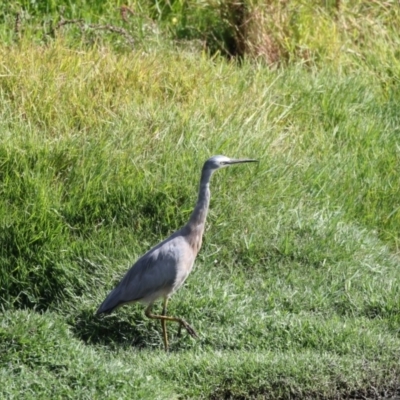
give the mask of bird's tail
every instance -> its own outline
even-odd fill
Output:
[[[105,314],[109,314],[111,313],[117,308],[121,305],[121,303],[116,295],[116,287],[113,291],[111,291],[107,297],[100,306],[96,312],[96,315]]]
[[[104,314],[108,314],[112,313],[115,308],[116,307],[108,308],[103,307],[103,303],[98,309],[96,312],[96,315]]]

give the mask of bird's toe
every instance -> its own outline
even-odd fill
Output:
[[[196,332],[193,327],[192,327],[186,322],[184,322],[183,326],[184,326],[188,333],[194,338],[198,338],[198,336]]]

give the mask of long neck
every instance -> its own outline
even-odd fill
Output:
[[[201,176],[200,185],[197,203],[193,212],[192,213],[187,226],[192,229],[199,229],[203,231],[208,211],[210,199],[210,193],[209,184],[212,173],[212,170],[203,168]]]

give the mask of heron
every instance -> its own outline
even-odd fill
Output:
[[[108,295],[98,309],[96,314],[107,314],[124,305],[139,302],[146,306],[145,314],[148,318],[160,320],[162,325],[164,347],[167,352],[169,348],[168,337],[166,325],[168,321],[179,323],[178,337],[182,327],[194,338],[198,337],[196,331],[182,318],[167,315],[167,305],[170,297],[184,282],[193,268],[194,262],[201,246],[210,199],[210,191],[209,186],[211,177],[215,171],[221,168],[241,163],[258,162],[253,159],[232,159],[222,155],[218,155],[210,158],[205,162],[202,169],[197,202],[188,222],[180,229],[151,249],[137,260],[117,285]],[[163,297],[163,306],[161,315],[153,314],[152,309],[154,302]]]

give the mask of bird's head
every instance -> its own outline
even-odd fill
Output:
[[[240,163],[257,162],[258,162],[258,160],[250,159],[232,159],[222,155],[217,155],[210,158],[206,161],[204,165],[204,169],[214,171],[220,168],[226,167],[232,165]]]

